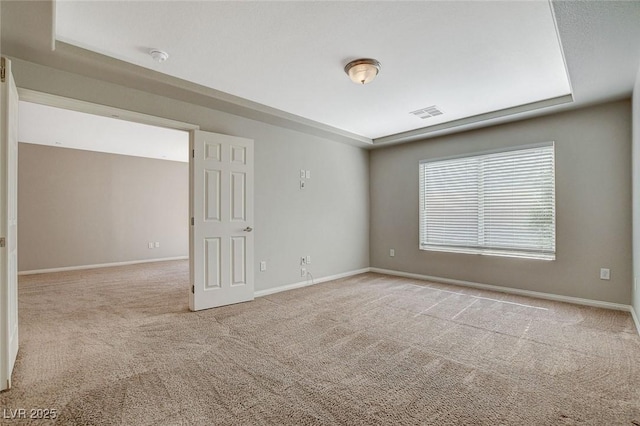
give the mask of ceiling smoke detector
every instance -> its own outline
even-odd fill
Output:
[[[366,59],[358,59],[350,62],[345,66],[344,70],[353,82],[359,84],[367,84],[374,80],[380,70],[381,66],[380,62],[374,59],[364,58]]]
[[[169,58],[169,54],[167,52],[157,49],[151,49],[149,52],[150,55],[156,62],[161,63],[165,61]]]

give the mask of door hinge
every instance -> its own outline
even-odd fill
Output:
[[[4,57],[2,57],[0,63],[0,80],[1,82],[5,82],[6,76],[6,61]]]
[[[195,285],[194,287],[192,284],[191,289],[192,294],[196,293],[195,292]]]
[[[193,149],[192,152],[192,158],[195,158],[195,149]]]
[[[6,246],[6,242],[5,237],[0,237],[0,248],[2,248]]]
[[[194,226],[194,219],[192,216],[191,221],[191,226]]]

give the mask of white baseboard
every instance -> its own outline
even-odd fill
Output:
[[[100,268],[122,266],[145,263],[159,262],[177,260],[185,260],[189,258],[188,256],[177,256],[179,257],[160,258],[140,260],[108,263],[100,264],[84,265],[64,267],[44,269],[24,271],[18,272],[18,275],[29,275],[46,273],[70,271]]]
[[[317,284],[330,281],[348,277],[368,272],[370,271],[370,267],[357,270],[349,271],[344,273],[318,278],[311,280],[307,280],[295,283],[279,286],[272,288],[256,291],[254,294],[255,297],[260,297],[280,292],[299,288]]]
[[[640,321],[636,312],[636,311],[633,306],[630,306],[630,311],[636,327],[636,329],[639,335],[640,335]]]
[[[594,307],[624,311],[631,311],[632,307],[628,305],[574,297],[534,291],[492,285],[466,281],[438,277],[377,268],[370,268],[371,272],[436,282],[488,290],[531,297]]]

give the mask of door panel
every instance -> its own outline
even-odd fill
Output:
[[[245,173],[235,172],[231,172],[231,185],[232,183],[230,206],[231,204],[231,221],[246,221],[246,215],[245,207],[246,203],[246,177]]]
[[[232,255],[231,263],[232,274],[231,285],[237,285],[246,284],[246,237],[233,237],[231,240],[231,257]]]
[[[205,238],[205,258],[206,264],[205,287],[206,289],[215,288],[220,288],[222,279],[221,278],[221,244],[220,238]]]
[[[6,79],[1,83],[0,94],[2,109],[1,117],[0,178],[1,209],[0,218],[0,237],[5,237],[5,247],[0,247],[0,324],[1,328],[0,339],[1,352],[0,357],[0,390],[11,388],[11,376],[17,355],[18,349],[18,306],[17,283],[17,181],[18,129],[18,95],[11,71],[11,62],[2,58]]]
[[[232,163],[241,164],[245,164],[246,162],[246,148],[241,146],[233,145],[231,147],[231,161]]]
[[[191,229],[191,282],[190,309],[198,310],[253,300],[254,287],[253,260],[254,239],[252,231],[253,221],[253,141],[246,139],[194,130],[191,137],[191,145],[193,156],[190,168],[191,188],[191,211],[193,219]]]
[[[221,193],[220,188],[221,172],[218,170],[205,170],[206,187],[204,192],[206,209],[205,216],[205,220],[210,221],[221,221],[221,216],[220,208],[221,204]]]

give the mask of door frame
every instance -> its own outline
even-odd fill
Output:
[[[18,119],[19,97],[12,73],[11,61],[5,57],[1,57],[2,75],[2,105],[4,109],[0,118],[2,122],[2,146],[0,150],[0,160],[2,164],[2,175],[0,192],[3,204],[1,216],[2,240],[2,258],[0,262],[0,296],[2,306],[0,312],[0,390],[11,389],[11,379],[19,348],[18,315],[17,236],[17,179]]]
[[[146,114],[109,106],[102,105],[84,101],[18,87],[19,100],[48,106],[55,107],[96,115],[160,127],[190,132],[194,130],[200,130],[200,126],[194,124]]]
[[[193,135],[194,131],[199,130],[201,126],[193,124],[131,111],[60,96],[50,94],[23,88],[17,87],[18,97],[19,101],[25,101],[48,106],[57,107],[70,110],[129,121],[188,132],[190,139]],[[3,354],[7,350],[4,339],[0,339],[0,350]],[[188,303],[190,287],[185,287],[185,297]],[[193,160],[189,154],[189,164],[190,168]],[[190,218],[185,218],[185,220],[190,220]]]

